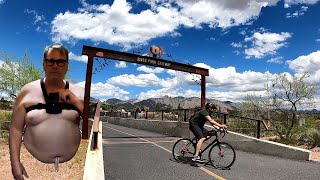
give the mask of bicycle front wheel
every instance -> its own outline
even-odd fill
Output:
[[[187,158],[192,158],[195,152],[195,147],[191,140],[186,138],[182,138],[184,139],[180,139],[174,144],[172,152],[174,159],[178,161],[185,160],[189,159]]]
[[[234,148],[229,144],[227,143],[222,142],[218,143],[213,146],[212,147],[209,152],[209,160],[213,166],[214,166],[217,168],[227,169],[231,167],[235,161],[236,155]]]

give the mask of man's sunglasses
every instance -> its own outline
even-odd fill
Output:
[[[59,67],[63,67],[67,62],[67,60],[61,59],[56,60],[52,59],[45,59],[46,65],[49,66],[53,66],[55,62]]]

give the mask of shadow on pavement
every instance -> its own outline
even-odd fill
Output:
[[[175,161],[179,163],[182,162],[180,163],[188,164],[195,167],[200,167],[199,164],[203,164],[203,166],[216,169],[221,170],[231,170],[231,168],[225,168],[216,166],[211,163],[207,161],[202,163],[197,163],[193,161],[192,160],[193,157],[185,157],[179,156],[178,155],[177,160],[176,160],[172,158],[170,158],[171,161]]]
[[[189,164],[190,165],[195,167],[199,167],[199,166],[196,162],[192,161],[192,158],[194,157],[186,157],[178,156],[177,159],[178,160],[176,160],[172,158],[169,160],[174,161],[175,161],[179,163]]]

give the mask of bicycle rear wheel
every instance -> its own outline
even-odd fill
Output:
[[[214,167],[218,168],[227,169],[231,167],[235,161],[236,155],[234,148],[229,144],[227,143],[221,142],[219,143],[218,143],[213,146],[212,147],[209,152],[209,160]]]
[[[188,160],[188,158],[192,158],[195,152],[195,147],[191,140],[186,138],[182,138],[184,139],[179,139],[174,145],[173,147],[172,154],[175,160],[179,161],[184,160]]]

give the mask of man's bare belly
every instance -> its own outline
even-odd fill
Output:
[[[42,110],[35,110],[31,111],[27,114],[25,118],[26,122],[26,128],[24,136],[24,143],[28,151],[36,158],[40,161],[46,163],[54,163],[58,157],[60,163],[70,160],[76,153],[80,143],[81,139],[80,131],[78,125],[79,117],[76,111],[69,110],[65,110],[60,114],[47,114],[44,109]]]

